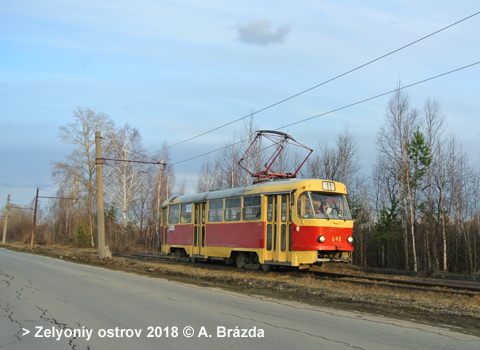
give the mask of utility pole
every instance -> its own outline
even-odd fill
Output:
[[[105,239],[104,207],[103,190],[103,163],[101,148],[101,134],[98,130],[95,133],[96,161],[97,199],[97,212],[98,250],[98,255],[100,259],[106,258]]]
[[[2,241],[2,245],[4,245],[6,241],[7,226],[8,218],[9,205],[10,199],[10,194],[8,194],[7,199],[6,210],[5,215],[4,228]]]
[[[97,130],[95,133],[96,161],[96,168],[97,190],[97,214],[98,248],[98,254],[100,259],[103,259],[107,257],[111,257],[111,253],[108,246],[105,246],[104,202],[103,195],[103,161],[110,161],[134,163],[151,164],[162,165],[165,170],[166,165],[165,163],[155,162],[149,162],[132,160],[116,159],[102,158],[101,145],[101,133]]]
[[[34,212],[33,227],[31,242],[31,247],[33,247],[34,238],[36,227],[36,218],[38,202],[38,198],[60,199],[67,199],[78,200],[74,198],[52,197],[44,196],[39,196],[39,188],[37,188],[37,192],[36,196]]]
[[[31,246],[33,249],[34,237],[35,233],[36,221],[37,210],[38,200],[39,188],[37,188],[37,190],[35,200],[34,215],[33,222],[33,226],[31,240]]]

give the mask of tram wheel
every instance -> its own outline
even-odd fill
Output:
[[[197,258],[193,257],[190,257],[190,262],[195,263],[196,262]]]
[[[269,264],[260,264],[262,270],[264,271],[268,271],[273,270],[273,266]]]
[[[181,253],[180,249],[176,249],[175,252],[175,259],[176,261],[180,261],[181,259]]]
[[[237,251],[235,260],[237,268],[243,268],[245,264],[245,256],[243,252],[238,252]]]

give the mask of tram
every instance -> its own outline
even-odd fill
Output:
[[[266,271],[278,266],[305,268],[325,262],[351,262],[353,248],[352,243],[353,222],[346,199],[347,191],[345,185],[338,182],[314,179],[298,179],[294,178],[254,184],[248,186],[175,197],[165,201],[162,206],[162,254],[171,254],[178,260],[191,260],[202,259],[223,260],[240,268],[260,268]]]

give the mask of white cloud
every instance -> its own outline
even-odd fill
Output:
[[[276,29],[272,29],[272,25],[270,20],[265,19],[247,23],[249,24],[241,24],[237,26],[238,36],[238,40],[244,43],[249,44],[255,45],[266,46],[270,44],[281,44],[285,39],[291,30],[291,24],[284,24]]]

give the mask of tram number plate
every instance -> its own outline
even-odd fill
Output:
[[[332,242],[340,242],[342,241],[341,236],[332,236]]]

